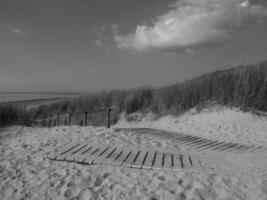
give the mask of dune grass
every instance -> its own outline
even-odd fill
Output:
[[[32,124],[34,113],[25,109],[25,107],[14,104],[0,104],[0,126],[15,125],[13,124],[20,125],[26,125],[28,126]]]
[[[185,82],[159,88],[143,87],[130,90],[115,90],[104,92],[99,92],[81,96],[78,98],[55,103],[50,105],[44,105],[27,112],[22,109],[15,108],[11,106],[4,108],[0,108],[0,120],[11,122],[28,122],[25,118],[34,119],[54,116],[58,113],[73,113],[77,117],[74,117],[76,123],[81,124],[84,111],[92,111],[109,107],[113,108],[111,121],[114,123],[118,120],[119,116],[122,112],[129,114],[136,112],[152,112],[160,116],[170,114],[175,115],[179,115],[192,108],[196,108],[200,110],[212,103],[228,106],[238,107],[245,111],[267,111],[267,61],[258,64],[254,64],[218,71],[203,75]],[[89,115],[89,124],[96,125],[102,125],[106,124],[106,114],[99,114]],[[21,115],[25,115],[24,119]]]

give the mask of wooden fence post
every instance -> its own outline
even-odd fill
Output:
[[[87,126],[87,117],[88,113],[87,110],[84,114],[84,126]]]
[[[71,124],[71,115],[69,113],[67,114],[68,126],[72,125]]]
[[[57,117],[57,126],[60,126],[60,114],[58,112]]]
[[[45,119],[43,119],[42,121],[42,125],[44,128],[45,124]]]
[[[109,108],[107,109],[108,115],[108,121],[107,128],[110,128],[110,120],[111,108]]]
[[[67,120],[67,115],[66,113],[64,120],[64,125],[67,126],[68,118]]]
[[[48,126],[50,129],[51,125],[51,120],[49,116],[48,121]]]

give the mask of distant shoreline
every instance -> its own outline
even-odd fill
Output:
[[[71,97],[59,97],[57,98],[46,98],[36,99],[22,100],[12,101],[8,101],[0,102],[0,104],[6,104],[21,103],[32,103],[42,101],[58,100],[61,100],[66,99]]]
[[[74,97],[78,97],[81,95],[69,95],[71,96],[60,97],[42,98],[30,99],[16,100],[12,100],[0,102],[0,107],[1,105],[3,106],[12,104],[13,105],[23,105],[28,109],[34,108],[43,105],[48,105],[52,103],[57,103],[55,102],[63,101],[69,99],[76,98]]]
[[[6,92],[0,91],[0,94],[50,94],[65,95],[80,95],[84,93],[80,92]]]

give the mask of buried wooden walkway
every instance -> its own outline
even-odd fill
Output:
[[[119,166],[144,170],[156,170],[160,169],[177,170],[181,170],[189,172],[201,172],[213,174],[241,175],[255,173],[267,178],[267,154],[261,154],[249,153],[237,154],[232,152],[224,153],[217,152],[213,153],[185,152],[179,151],[175,149],[168,149],[149,146],[141,147],[122,146],[121,144],[104,145],[95,143],[77,142],[69,145],[60,150],[55,154],[47,158],[56,161],[64,161],[76,163],[84,165],[106,165]]]
[[[194,149],[186,152],[172,148],[161,148],[153,146],[143,146],[135,147],[120,143],[107,145],[87,142],[77,142],[66,146],[48,158],[52,160],[72,162],[85,165],[106,165],[119,166],[138,169],[151,170],[159,169],[180,170],[192,172],[202,172],[212,174],[217,174],[238,175],[242,176],[245,174],[250,174],[254,173],[259,174],[267,180],[267,154],[264,150],[252,151],[248,151],[248,149],[254,149],[250,146],[243,147],[243,152],[238,153],[233,151],[234,146],[230,145],[228,147],[232,151],[228,151],[223,147],[216,147],[210,146],[211,151],[203,144],[198,147],[204,148],[205,146],[206,151],[201,151]],[[146,132],[149,129],[142,129]],[[236,149],[240,151],[240,147]],[[208,144],[212,144],[209,141]]]
[[[180,133],[154,129],[148,128],[117,128],[113,130],[117,132],[123,131],[124,132],[128,132],[132,133],[136,135],[148,135],[171,141],[174,144],[185,147],[186,150],[203,151],[207,150],[208,151],[213,150],[211,151],[222,152],[234,152],[238,153],[238,152],[242,153],[247,152],[261,152],[267,149],[265,147],[258,145],[249,145],[223,141],[208,139],[196,136],[185,134]]]
[[[122,166],[134,168],[145,169],[181,169],[190,170],[202,168],[200,160],[194,154],[190,154],[172,149],[155,148],[151,146],[149,147],[141,147],[139,148],[126,146],[124,147],[120,145],[102,145],[94,143],[76,142],[78,143],[73,143],[67,146],[63,149],[58,152],[54,155],[49,157],[49,159],[58,161],[62,161],[75,162],[80,164],[91,165],[102,164],[107,165]]]

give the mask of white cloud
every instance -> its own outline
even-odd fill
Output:
[[[96,39],[94,42],[97,47],[99,47],[103,45],[103,44],[102,40]]]
[[[92,29],[92,30],[95,34],[96,39],[94,41],[95,46],[99,47],[103,47],[108,48],[112,46],[114,46],[113,37],[114,35],[118,35],[118,24],[110,24],[112,25],[107,25],[100,27],[102,28],[96,29]]]
[[[18,28],[13,28],[11,31],[13,35],[24,38],[28,36],[28,34],[20,29]]]
[[[260,5],[251,4],[248,0],[180,0],[174,4],[170,5],[171,10],[157,18],[152,26],[142,25],[138,25],[134,33],[131,33],[127,35],[115,35],[114,40],[119,48],[129,48],[140,51],[153,50],[161,50],[174,52],[181,51],[190,51],[193,49],[209,46],[216,46],[230,39],[233,32],[245,24],[246,19],[251,18],[259,18],[267,16],[267,8]]]

